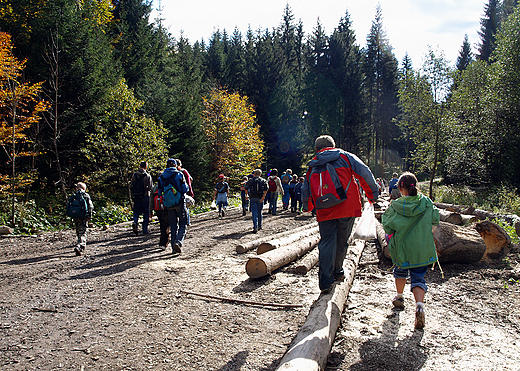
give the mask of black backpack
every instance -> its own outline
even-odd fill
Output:
[[[88,207],[84,192],[78,191],[70,196],[67,204],[66,211],[67,216],[74,218],[81,219],[85,219],[87,215]]]
[[[262,197],[264,192],[268,189],[267,186],[267,182],[258,176],[257,178],[253,178],[252,184],[250,190],[250,194],[251,198],[260,198]]]
[[[144,177],[147,175],[144,173],[142,174],[136,174],[136,175],[132,183],[132,199],[135,200],[139,200],[143,198],[146,194],[146,191],[144,185]]]

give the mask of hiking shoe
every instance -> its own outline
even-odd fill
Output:
[[[245,216],[246,214],[246,210],[244,209],[242,213],[242,216]]]
[[[424,328],[425,324],[425,315],[423,306],[417,306],[415,316],[415,327],[416,329],[420,329]]]
[[[133,223],[132,226],[133,233],[137,236],[138,235],[138,231],[137,224],[135,223]]]
[[[225,215],[225,211],[223,208],[222,213],[222,217],[226,216]]]
[[[329,288],[323,289],[321,290],[321,294],[326,295],[324,294],[328,294],[331,290],[331,287],[327,287]]]
[[[76,256],[81,256],[82,252],[82,250],[80,246],[76,246],[74,249],[74,251]]]
[[[163,251],[164,251],[168,248],[165,246],[159,246],[159,248]]]
[[[404,299],[405,298],[396,296],[393,300],[392,303],[393,304],[395,308],[400,309],[404,309]]]
[[[181,247],[179,243],[175,243],[172,247],[172,252],[175,254],[180,254],[181,252]]]
[[[344,281],[345,277],[345,275],[343,274],[336,274],[334,275],[335,281]]]
[[[256,234],[258,231],[257,227],[256,229],[255,227],[253,230],[253,234],[254,232]]]
[[[258,229],[258,231],[262,230],[262,226],[259,226]]]

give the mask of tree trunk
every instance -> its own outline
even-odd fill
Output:
[[[301,227],[288,231],[283,232],[268,236],[259,238],[255,240],[243,243],[236,246],[236,253],[244,253],[248,251],[252,250],[256,248],[261,244],[268,241],[290,235],[294,233],[312,228],[317,226],[317,221]]]
[[[475,228],[485,242],[486,248],[483,259],[488,260],[492,259],[501,260],[505,255],[511,251],[511,238],[501,226],[489,221],[484,221],[476,224]]]
[[[260,255],[267,252],[290,244],[296,241],[312,235],[319,233],[319,228],[320,227],[316,226],[311,228],[306,228],[303,230],[281,237],[267,241],[263,242],[258,246],[257,250],[257,254]]]
[[[386,240],[386,234],[382,225],[379,221],[376,221],[376,235],[382,249],[383,255],[389,259],[391,259],[391,257],[389,253],[388,244]]]
[[[301,370],[310,371],[324,370],[326,365],[329,354],[332,347],[336,332],[339,326],[342,313],[351,288],[358,265],[365,245],[364,241],[356,240],[349,247],[344,263],[345,280],[332,286],[334,287],[329,293],[320,295],[311,308],[307,319],[292,342],[289,348],[281,360],[277,371],[297,371]]]
[[[473,206],[460,205],[441,203],[435,202],[434,204],[437,208],[442,209],[444,209],[448,211],[456,212],[462,214],[473,214],[473,213],[475,209]]]
[[[463,219],[461,215],[459,213],[445,210],[443,209],[439,209],[440,219],[441,221],[457,225],[462,225],[463,223]]]
[[[304,275],[306,274],[318,263],[319,259],[319,249],[315,248],[314,249],[304,256],[299,263],[295,268],[295,272],[298,274]]]
[[[246,264],[246,273],[252,278],[257,278],[262,277],[298,258],[302,256],[313,248],[319,242],[320,236],[319,234],[314,234],[301,240],[277,249],[265,253],[254,258],[250,258]]]
[[[481,260],[486,250],[486,245],[478,233],[474,230],[444,222],[440,222],[439,224],[433,227],[433,233],[438,256],[440,263],[458,263],[467,264],[474,263]]]

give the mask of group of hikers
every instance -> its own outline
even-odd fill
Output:
[[[240,186],[242,202],[242,216],[250,210],[253,223],[253,234],[262,229],[262,208],[265,203],[269,203],[268,214],[277,215],[277,200],[281,193],[283,209],[291,208],[291,212],[311,212],[316,216],[319,227],[320,239],[318,246],[319,254],[319,287],[323,295],[327,295],[337,283],[345,279],[343,264],[349,244],[349,240],[356,218],[361,216],[362,206],[361,189],[368,202],[373,203],[378,199],[383,182],[375,179],[370,169],[356,155],[335,147],[335,140],[330,135],[322,135],[315,139],[316,154],[309,163],[305,176],[299,177],[288,168],[279,178],[277,169],[271,169],[266,179],[262,178],[262,169],[255,169],[251,175],[244,177]],[[397,295],[391,301],[395,309],[403,309],[405,304],[403,291],[409,277],[410,288],[416,302],[415,327],[421,329],[425,324],[424,297],[427,290],[425,275],[428,266],[438,262],[431,226],[439,223],[439,212],[430,199],[418,192],[417,179],[413,173],[405,172],[398,178],[396,172],[390,182],[391,205],[382,216],[382,221],[394,265],[393,270]],[[165,250],[170,232],[173,254],[180,254],[190,220],[188,206],[193,203],[192,178],[178,159],[169,159],[165,170],[159,175],[157,184],[153,185],[151,177],[147,172],[147,163],[143,162],[132,177],[133,217],[133,231],[137,236],[139,216],[143,214],[142,233],[148,234],[148,222],[153,210],[157,214],[160,226],[159,246]],[[74,250],[78,256],[84,251],[86,243],[86,224],[92,214],[93,206],[84,183],[77,183],[77,194],[82,194],[88,209],[85,216],[74,218],[78,242]],[[213,197],[220,216],[225,216],[229,187],[225,175],[221,174],[215,188]]]

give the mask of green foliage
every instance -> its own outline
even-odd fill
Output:
[[[133,214],[131,210],[127,207],[119,205],[112,204],[108,204],[108,205],[98,210],[94,209],[92,219],[92,223],[97,226],[112,225],[127,221],[132,220]]]
[[[30,200],[27,202],[15,202],[15,219],[16,223],[14,226],[14,234],[30,234],[42,231],[48,231],[54,228],[48,218],[43,208],[37,206],[34,200]],[[5,199],[0,201],[0,225],[5,225],[10,224],[11,217],[9,207],[10,199]]]

